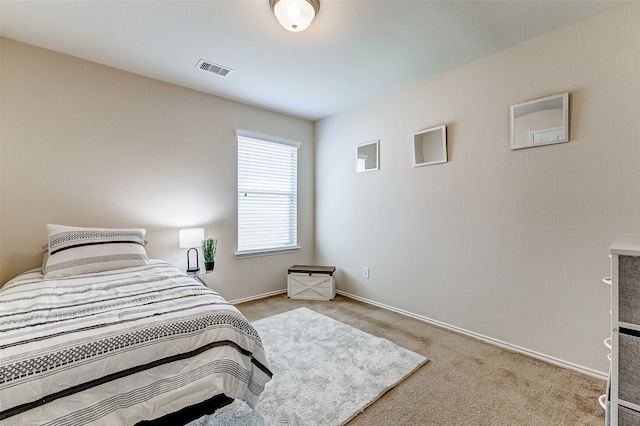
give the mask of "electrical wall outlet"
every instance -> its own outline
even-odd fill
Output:
[[[363,270],[363,277],[367,279],[369,279],[369,267],[364,267]]]

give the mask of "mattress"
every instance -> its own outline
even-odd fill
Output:
[[[131,425],[144,420],[152,420],[222,394],[234,399],[242,399],[254,408],[272,374],[260,337],[243,315],[216,292],[166,262],[151,259],[147,265],[56,279],[45,279],[40,268],[23,273],[0,288],[0,424],[59,425]]]

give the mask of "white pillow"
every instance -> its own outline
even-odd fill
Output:
[[[141,228],[121,229],[99,228],[87,228],[47,224],[49,254],[44,271],[44,279],[54,279],[83,274],[99,272],[136,266],[142,266],[148,264],[148,258],[146,254],[144,237],[147,230]]]

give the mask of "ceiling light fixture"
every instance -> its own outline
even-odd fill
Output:
[[[320,8],[320,4],[319,0],[269,0],[270,6],[279,22],[285,29],[294,32],[299,32],[305,30],[311,23]]]

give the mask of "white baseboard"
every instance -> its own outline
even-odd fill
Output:
[[[282,289],[284,290],[279,290],[272,292],[262,294],[245,298],[237,299],[230,301],[228,302],[233,305],[260,299],[269,297],[285,293],[287,293],[287,289]]]
[[[496,339],[454,326],[400,309],[380,303],[355,295],[343,291],[337,290],[338,294],[375,306],[389,310],[443,328],[472,337],[493,345],[517,352],[558,366],[566,368],[597,378],[606,380],[609,373],[604,373],[541,353],[534,351]]]
[[[473,332],[468,330],[397,308],[342,291],[337,289],[338,294],[378,307],[392,311],[448,330],[466,335],[496,346],[526,355],[549,363],[555,365],[573,370],[600,379],[607,380],[608,373],[598,371],[541,353]],[[229,302],[233,305],[251,301],[286,293],[285,289],[231,301]]]

